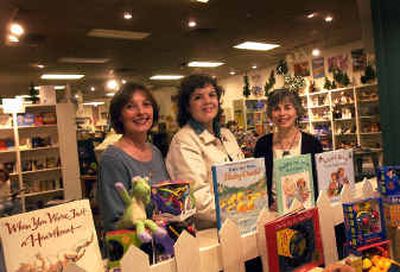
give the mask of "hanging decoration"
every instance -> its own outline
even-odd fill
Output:
[[[288,72],[288,66],[286,60],[283,60],[283,59],[279,61],[277,66],[276,71],[278,75],[286,75]]]
[[[284,75],[284,87],[293,92],[297,92],[301,89],[305,87],[305,80],[303,77],[299,76]]]
[[[268,81],[267,80],[264,86],[264,94],[267,98],[271,92],[271,91],[273,87],[276,82],[276,80],[274,70],[271,70],[271,71]]]
[[[38,94],[39,96],[39,91],[37,89],[36,90],[34,85],[32,81],[29,89],[30,99],[34,105],[35,104],[36,104],[39,99]]]
[[[244,82],[243,91],[243,96],[247,98],[250,96],[251,92],[249,84],[249,78],[247,74],[245,74],[243,78]]]
[[[376,78],[376,74],[375,70],[371,64],[368,64],[365,69],[364,75],[361,76],[361,83],[365,84],[369,82],[374,81]]]
[[[347,74],[347,72],[345,72],[339,69],[335,69],[334,71],[333,69],[333,77],[335,81],[339,84],[339,86],[345,87],[349,85],[350,84],[350,80]]]

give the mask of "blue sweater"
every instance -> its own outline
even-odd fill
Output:
[[[100,160],[100,166],[98,180],[98,201],[102,218],[104,230],[107,231],[115,230],[117,222],[123,214],[125,207],[115,187],[115,182],[122,182],[127,189],[131,190],[131,179],[136,176],[146,176],[150,177],[150,182],[153,184],[169,179],[165,166],[161,152],[154,146],[152,146],[153,150],[152,160],[148,162],[142,162],[135,159],[119,148],[111,144],[102,154]]]

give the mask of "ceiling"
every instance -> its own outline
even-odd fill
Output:
[[[65,1],[43,0],[0,0],[0,94],[5,95],[26,93],[31,82],[38,84],[49,84],[40,80],[40,75],[45,72],[67,71],[84,73],[86,77],[72,83],[73,90],[81,90],[87,98],[104,96],[105,81],[113,77],[142,81],[155,87],[172,84],[155,82],[148,79],[151,75],[159,73],[177,73],[185,75],[198,70],[184,66],[189,60],[214,60],[226,62],[222,67],[202,71],[221,77],[229,76],[230,71],[242,72],[250,69],[255,63],[260,67],[273,63],[286,54],[302,48],[329,47],[361,39],[361,29],[356,0],[297,0],[293,1],[247,0],[211,0],[206,4],[182,0],[69,0]],[[88,31],[95,28],[147,32],[152,34],[143,40],[107,39],[87,36]],[[281,47],[267,52],[246,51],[234,49],[231,47],[246,40],[280,43]],[[8,24],[12,21],[19,21],[25,28],[26,33],[21,42],[11,47],[5,43]],[[102,64],[68,64],[58,62],[63,57],[96,58],[108,58],[109,62]],[[122,18],[123,10],[133,10],[133,19],[128,21]],[[189,28],[186,24],[191,17],[197,21],[197,27]],[[334,17],[333,23],[327,23],[322,19],[329,14]],[[306,14],[317,11],[318,15],[311,19],[307,19]],[[39,63],[45,65],[44,70],[33,66]],[[97,91],[90,91],[90,86],[95,86]]]

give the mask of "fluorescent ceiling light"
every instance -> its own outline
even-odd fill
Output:
[[[191,61],[193,62],[189,62],[188,65],[190,67],[196,67],[211,68],[218,67],[224,64],[223,62],[217,62],[199,61]]]
[[[107,58],[88,58],[70,57],[64,57],[62,58],[61,58],[57,61],[64,63],[75,63],[92,64],[101,64],[106,63],[110,60]]]
[[[276,48],[281,46],[277,44],[274,44],[262,43],[256,42],[247,41],[240,44],[233,46],[234,48],[239,49],[247,50],[266,51]]]
[[[123,31],[119,30],[103,29],[93,29],[89,31],[87,35],[93,37],[107,38],[118,39],[137,40],[141,40],[146,38],[151,34],[149,33],[143,32]]]
[[[151,77],[150,76],[150,80],[178,80],[183,78],[183,76],[181,75],[155,75]]]
[[[16,95],[15,98],[17,99],[22,98],[22,99],[26,98],[30,98],[33,96],[29,95]]]
[[[83,78],[86,75],[78,74],[43,74],[41,77],[41,79],[50,80],[75,80]]]
[[[106,96],[108,97],[112,97],[116,94],[114,93],[106,93]]]
[[[55,85],[54,88],[56,90],[64,90],[65,89],[65,85]],[[40,86],[35,86],[34,89],[36,90],[40,90]]]
[[[210,1],[208,0],[195,0],[198,2],[204,3],[208,3]]]
[[[88,106],[95,106],[95,107],[100,105],[104,105],[106,103],[104,102],[98,101],[95,101],[91,102],[87,102],[83,103],[83,105]]]

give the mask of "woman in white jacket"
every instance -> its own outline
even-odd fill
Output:
[[[211,167],[213,164],[242,159],[244,156],[233,135],[228,129],[220,128],[219,122],[222,110],[220,100],[223,91],[211,76],[200,74],[194,74],[186,77],[182,80],[178,95],[178,113],[177,120],[181,129],[176,134],[173,138],[170,146],[166,161],[167,170],[171,178],[177,180],[186,180],[191,182],[191,187],[195,196],[197,213],[197,229],[203,229],[217,226],[216,225],[215,205],[212,182]]]

